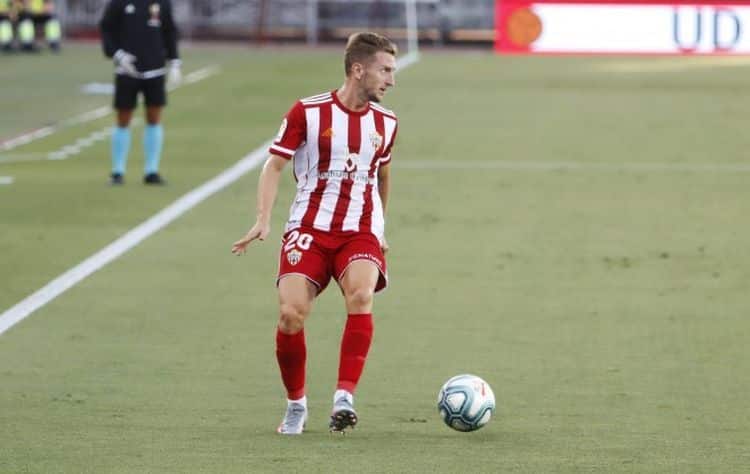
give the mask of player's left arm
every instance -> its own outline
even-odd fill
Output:
[[[383,213],[385,217],[387,206],[390,187],[390,165],[388,164],[379,166],[377,175],[378,183],[378,191],[382,205]],[[390,248],[384,235],[381,245],[383,253],[386,253]]]
[[[179,60],[178,43],[178,39],[179,31],[174,21],[172,5],[170,0],[163,0],[163,10],[161,31],[163,36],[167,59],[171,61],[174,60]]]
[[[174,87],[180,84],[182,79],[181,66],[181,61],[179,57],[178,44],[178,38],[179,32],[174,20],[171,2],[168,0],[163,0],[164,10],[162,21],[162,34],[169,66],[168,75],[167,79],[170,86]]]
[[[378,179],[378,191],[381,199],[383,211],[385,216],[386,211],[389,193],[390,185],[390,165],[381,165],[378,169],[377,177]]]

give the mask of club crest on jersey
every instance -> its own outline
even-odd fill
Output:
[[[124,11],[125,11],[126,14],[134,14],[135,12],[135,6],[131,3],[126,6]]]
[[[369,137],[373,148],[377,150],[378,149],[379,149],[383,141],[383,139],[381,135],[376,132],[372,132]]]
[[[160,12],[160,5],[157,3],[152,3],[149,8],[150,18],[147,22],[148,26],[155,27],[161,27]]]
[[[302,258],[302,254],[299,250],[293,249],[287,253],[287,258],[288,262],[292,265],[296,265],[300,262]]]

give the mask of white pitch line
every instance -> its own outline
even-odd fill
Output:
[[[0,176],[0,185],[9,185],[13,183],[14,182],[14,178],[10,176]]]
[[[119,257],[212,195],[226,187],[257,166],[265,159],[271,142],[269,141],[243,158],[233,166],[197,188],[189,192],[170,205],[90,257],[50,282],[42,288],[4,312],[0,316],[0,335],[4,332],[79,282]]]
[[[0,152],[7,151],[51,135],[64,128],[89,122],[106,116],[111,113],[111,106],[103,106],[63,120],[55,124],[40,128],[9,139],[0,143]],[[169,88],[170,91],[186,85],[192,84],[212,76],[220,72],[220,67],[213,65],[197,70],[185,75],[183,85],[177,87]]]
[[[676,72],[694,69],[702,69],[724,67],[747,67],[750,63],[750,58],[743,56],[689,56],[687,57],[667,58],[629,59],[607,62],[596,66],[596,69],[603,71],[629,73]]]
[[[91,133],[85,137],[77,139],[75,143],[64,146],[54,151],[47,153],[25,153],[8,155],[0,154],[0,164],[5,163],[52,160],[56,161],[65,160],[81,153],[84,149],[93,145],[98,142],[108,138],[111,134],[112,126],[107,126]],[[131,126],[137,126],[143,121],[139,118],[134,118],[131,123]]]
[[[721,163],[714,164],[686,163],[615,163],[611,164],[576,162],[507,161],[500,160],[494,161],[455,161],[423,160],[405,160],[403,161],[394,161],[394,165],[400,168],[427,170],[463,170],[467,171],[482,170],[552,171],[575,171],[648,172],[750,172],[750,165],[743,164]]]
[[[164,209],[84,261],[59,276],[0,315],[0,335],[81,281],[128,251],[212,195],[228,186],[260,164],[266,158],[270,140],[247,155],[233,166],[199,187],[191,191]],[[405,65],[398,61],[397,66],[403,69],[416,62],[415,60]]]

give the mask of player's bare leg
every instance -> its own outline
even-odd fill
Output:
[[[348,317],[342,338],[338,382],[333,401],[333,408],[329,428],[331,432],[345,433],[347,428],[354,428],[358,421],[358,416],[353,406],[353,395],[362,372],[371,342],[373,329],[372,320],[372,311],[374,291],[379,277],[379,270],[372,262],[365,260],[357,260],[350,264],[341,278],[340,283],[344,296]]]
[[[111,155],[112,167],[110,179],[110,184],[115,185],[122,185],[124,182],[124,177],[131,140],[130,125],[133,113],[133,109],[117,109],[116,126],[113,130],[112,138]]]
[[[304,336],[304,323],[310,312],[317,289],[311,282],[301,275],[287,275],[279,280],[279,319],[276,337],[276,352],[283,382],[287,392],[287,408],[283,419],[276,431],[281,434],[293,435],[302,434],[308,415],[307,404],[305,393],[305,374],[306,348]]]
[[[117,109],[117,125],[120,127],[129,127],[132,117],[133,113],[133,109]]]
[[[145,113],[146,117],[146,126],[144,129],[143,140],[144,154],[145,158],[144,165],[144,184],[151,185],[162,185],[167,183],[159,173],[159,166],[162,152],[164,131],[161,122],[162,106],[147,105]]]

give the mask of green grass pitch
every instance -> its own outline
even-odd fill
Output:
[[[384,104],[400,115],[400,137],[394,152],[393,187],[388,218],[390,288],[376,299],[375,341],[357,396],[361,425],[348,437],[329,435],[327,425],[345,311],[334,286],[317,301],[307,326],[310,415],[307,434],[292,439],[274,433],[285,405],[272,345],[276,316],[275,274],[279,235],[294,191],[291,173],[283,180],[275,212],[273,236],[236,259],[229,247],[253,222],[257,169],[219,193],[0,336],[0,473],[66,473],[473,472],[745,472],[750,462],[750,349],[750,284],[747,89],[750,67],[684,58],[498,57],[488,53],[427,51],[419,62],[401,73]],[[215,64],[221,73],[173,92],[165,117],[166,142],[162,169],[170,184],[158,190],[141,186],[141,126],[135,125],[126,187],[108,188],[109,142],[104,139],[63,161],[34,160],[112,124],[112,116],[64,128],[53,135],[0,154],[0,175],[14,178],[0,190],[0,312],[8,308],[250,152],[276,133],[282,116],[295,99],[341,85],[340,51],[195,46],[184,49],[185,73]],[[96,45],[71,45],[60,55],[0,57],[0,139],[108,104],[109,97],[81,94],[83,83],[111,81],[111,71]],[[478,432],[462,435],[443,426],[434,407],[438,389],[451,375],[473,371],[492,384],[499,405],[493,422]]]

